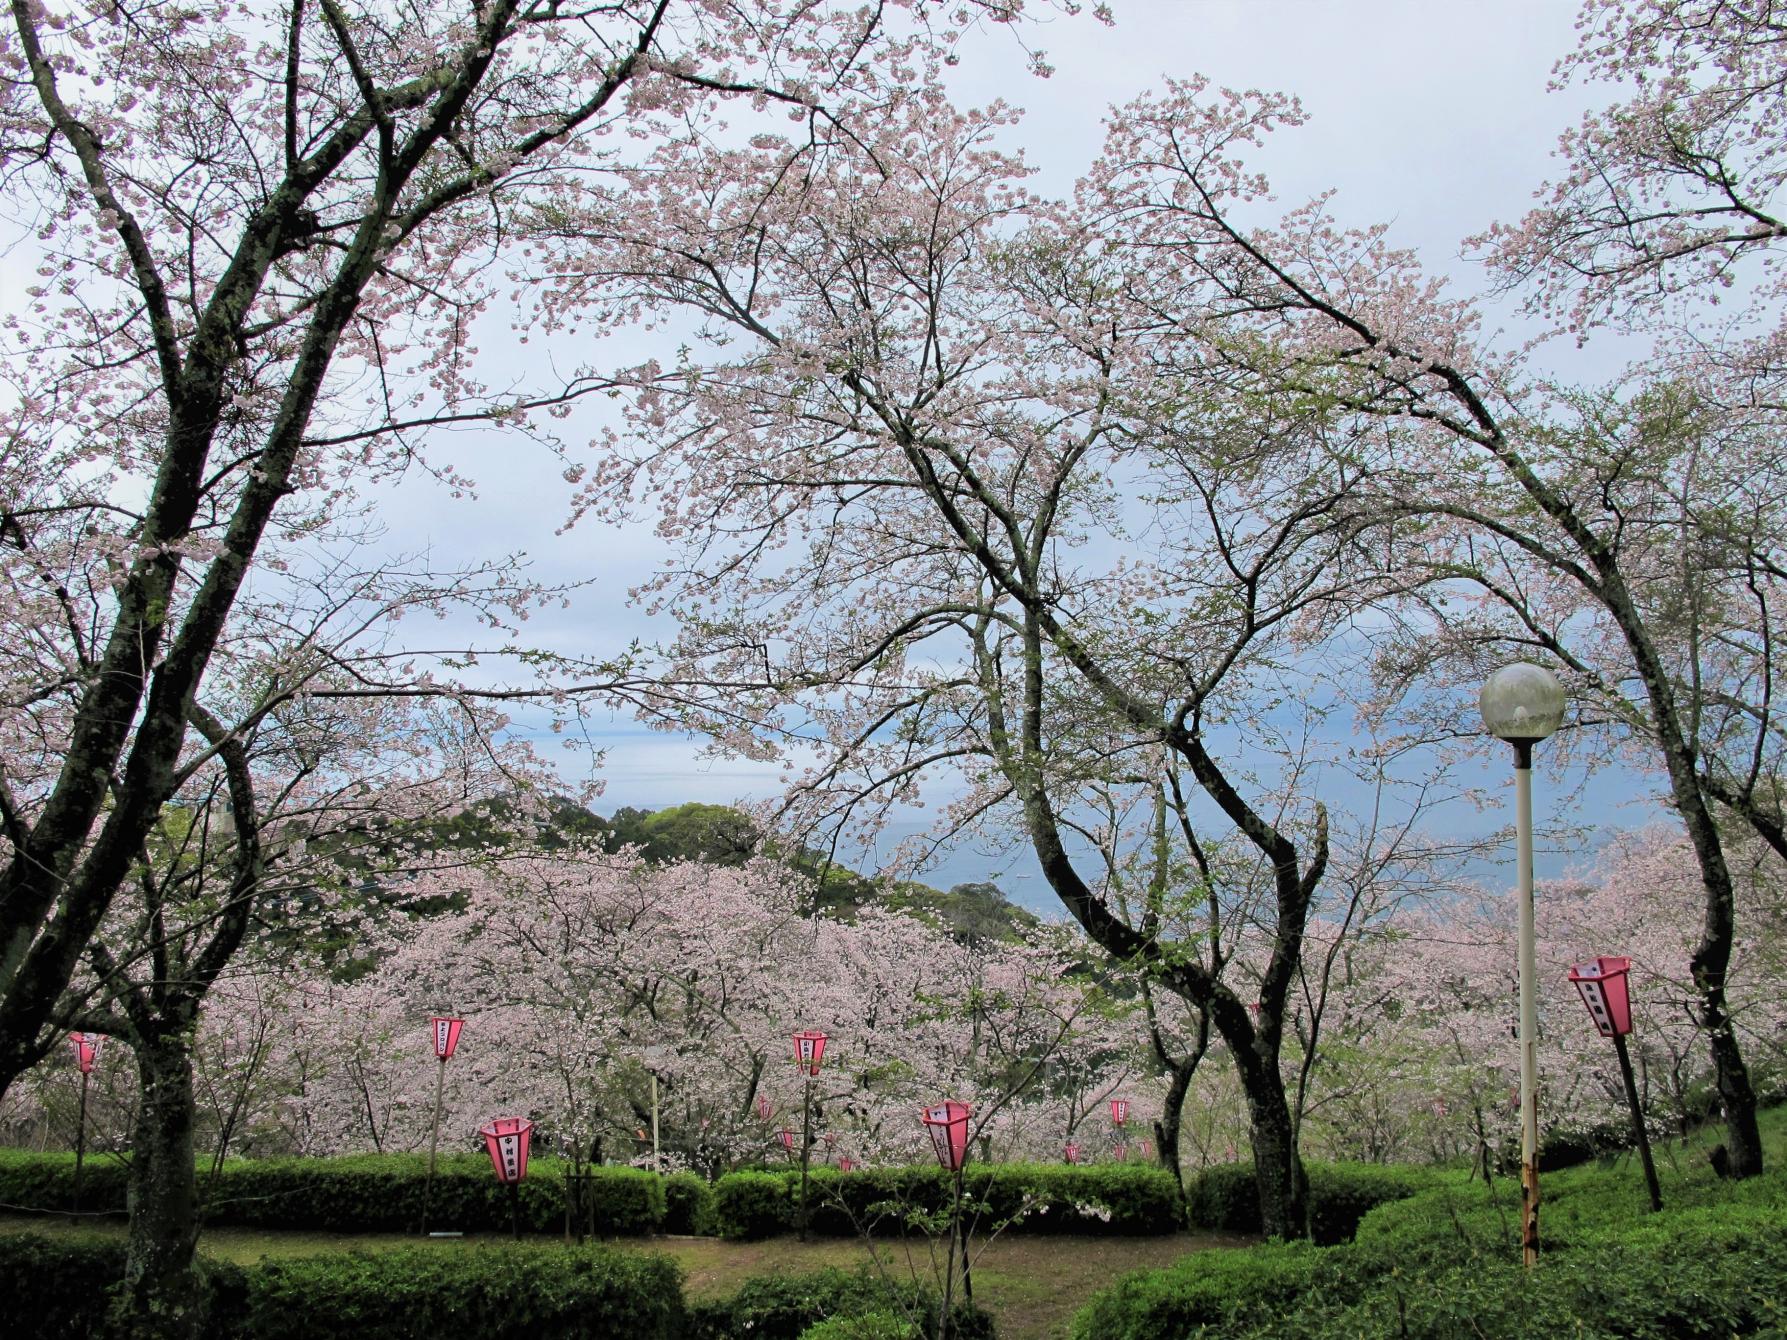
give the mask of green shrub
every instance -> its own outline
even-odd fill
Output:
[[[1184,1223],[1178,1187],[1164,1170],[1139,1164],[1067,1165],[998,1164],[969,1166],[964,1185],[964,1213],[979,1232],[1000,1224],[1015,1232],[1048,1232],[1144,1234],[1176,1232]],[[937,1166],[911,1165],[866,1169],[842,1175],[830,1167],[811,1170],[809,1187],[810,1231],[823,1235],[894,1235],[906,1232],[945,1232],[952,1194],[950,1179]],[[715,1186],[715,1216],[722,1236],[751,1239],[790,1230],[795,1224],[799,1199],[798,1172],[752,1172],[726,1174]]]
[[[908,1320],[887,1312],[874,1312],[855,1317],[835,1318],[817,1324],[802,1332],[799,1340],[919,1340],[922,1332]]]
[[[124,1268],[126,1246],[122,1238],[80,1235],[52,1238],[30,1233],[0,1234],[0,1316],[9,1326],[28,1319],[31,1330],[17,1332],[44,1340],[74,1340],[107,1334],[107,1315]],[[247,1272],[234,1264],[198,1258],[199,1291],[208,1315],[207,1334],[234,1336],[244,1305]]]
[[[1661,1222],[1637,1240],[1610,1239],[1595,1247],[1544,1255],[1531,1272],[1520,1264],[1518,1250],[1431,1272],[1395,1272],[1361,1286],[1352,1305],[1338,1308],[1314,1293],[1261,1326],[1229,1334],[1255,1340],[1330,1340],[1365,1335],[1405,1335],[1414,1340],[1448,1340],[1459,1335],[1505,1340],[1550,1334],[1654,1340],[1722,1340],[1732,1336],[1781,1336],[1787,1314],[1787,1216],[1752,1210],[1750,1221],[1711,1210],[1702,1221]]]
[[[1376,1206],[1410,1196],[1435,1182],[1435,1175],[1427,1170],[1402,1166],[1348,1163],[1330,1164],[1310,1162],[1305,1165],[1309,1181],[1309,1221],[1312,1240],[1325,1246],[1351,1239],[1363,1216]],[[1186,1210],[1192,1225],[1212,1230],[1258,1234],[1263,1228],[1252,1163],[1233,1163],[1207,1168],[1193,1181],[1186,1194]]]
[[[316,1336],[352,1336],[356,1340],[410,1340],[422,1336],[452,1337],[456,1340],[564,1340],[595,1335],[625,1336],[642,1340],[681,1340],[686,1331],[679,1266],[669,1258],[595,1247],[504,1246],[467,1249],[418,1246],[380,1253],[265,1260],[250,1272],[240,1340],[308,1340]]]
[[[754,1240],[789,1230],[793,1225],[794,1205],[790,1197],[786,1177],[777,1174],[758,1172],[736,1172],[720,1177],[713,1190],[713,1221],[720,1236],[733,1240]]]
[[[1647,1214],[1636,1172],[1629,1168],[1580,1167],[1546,1179],[1540,1263],[1530,1272],[1520,1264],[1518,1187],[1504,1179],[1488,1189],[1456,1173],[1431,1175],[1429,1188],[1365,1213],[1352,1242],[1328,1248],[1296,1244],[1197,1254],[1166,1270],[1137,1272],[1095,1297],[1075,1322],[1075,1340],[1346,1340],[1391,1335],[1419,1340],[1516,1340],[1552,1333],[1603,1340],[1698,1340],[1787,1335],[1787,1169],[1734,1184],[1716,1180],[1706,1168],[1690,1164],[1665,1183],[1666,1212]]]
[[[849,1272],[831,1268],[805,1274],[756,1277],[746,1281],[733,1297],[694,1304],[690,1310],[690,1340],[798,1340],[807,1330],[823,1322],[879,1314],[914,1319],[926,1340],[935,1335],[939,1303],[936,1294],[915,1283],[899,1283],[864,1272]],[[996,1335],[989,1315],[960,1305],[952,1313],[951,1335],[962,1340],[991,1340]]]
[[[1134,1272],[1100,1293],[1075,1317],[1071,1334],[1074,1340],[1175,1340],[1199,1332],[1198,1328],[1237,1324],[1282,1310],[1309,1288],[1322,1251],[1305,1243],[1269,1243],[1244,1249],[1218,1249],[1197,1253],[1166,1269]]]
[[[201,1170],[198,1182],[205,1222],[214,1225],[341,1232],[414,1232],[422,1225],[427,1162],[422,1155],[356,1155],[342,1157],[228,1161],[216,1178]],[[511,1224],[510,1192],[495,1182],[487,1158],[462,1154],[442,1159],[427,1200],[430,1227],[468,1231],[506,1231]],[[636,1168],[590,1168],[592,1196],[588,1227],[601,1236],[635,1236],[657,1232],[666,1219],[665,1178]],[[64,1212],[74,1208],[73,1161],[68,1155],[0,1155],[0,1201],[31,1211]],[[565,1225],[565,1165],[556,1159],[535,1159],[518,1193],[519,1221],[523,1231],[554,1233]],[[80,1202],[84,1210],[123,1210],[126,1167],[120,1160],[89,1160],[82,1177]]]
[[[668,1234],[695,1235],[712,1234],[715,1230],[713,1219],[714,1203],[713,1189],[705,1179],[692,1172],[678,1172],[664,1179],[665,1208],[661,1231]]]
[[[70,1153],[34,1153],[17,1150],[0,1150],[0,1201],[15,1211],[71,1212],[75,1207],[74,1156]],[[93,1154],[86,1157],[80,1179],[79,1210],[88,1213],[126,1213],[128,1160],[114,1154]]]

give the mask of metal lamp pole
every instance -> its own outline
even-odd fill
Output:
[[[1548,669],[1520,661],[1496,671],[1483,686],[1478,703],[1488,732],[1512,745],[1515,757],[1517,851],[1520,1086],[1522,1129],[1522,1253],[1525,1266],[1534,1266],[1538,1255],[1538,1173],[1536,949],[1535,945],[1532,792],[1532,746],[1557,731],[1566,704],[1562,685]]]

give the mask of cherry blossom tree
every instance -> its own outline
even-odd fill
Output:
[[[1022,0],[972,0],[947,15],[914,0],[885,5],[629,0],[592,6],[499,2],[430,9],[298,0],[249,12],[222,3],[174,11],[17,5],[0,51],[9,75],[0,99],[0,145],[9,196],[34,216],[40,281],[8,323],[10,392],[0,497],[10,627],[32,630],[7,657],[7,761],[0,810],[9,850],[0,883],[0,1087],[43,1054],[56,999],[178,786],[195,715],[214,714],[213,747],[247,723],[217,715],[205,692],[216,651],[241,621],[251,572],[324,570],[316,549],[360,489],[420,467],[462,490],[466,480],[423,447],[428,428],[470,422],[530,431],[556,445],[537,419],[596,387],[586,376],[519,390],[485,386],[473,338],[480,316],[496,298],[515,215],[577,180],[623,168],[664,138],[705,136],[715,117],[792,117],[814,132],[836,133],[900,100],[910,70],[930,67],[969,22],[1019,20]],[[467,652],[381,660],[363,649],[356,666],[370,689],[443,693]],[[303,688],[304,667],[282,666],[247,710],[262,713]],[[555,689],[612,686],[614,667],[566,667]]]
[[[1496,355],[1472,307],[1423,274],[1417,258],[1388,246],[1384,228],[1345,229],[1323,196],[1268,227],[1254,220],[1268,188],[1243,159],[1267,131],[1302,119],[1294,100],[1258,94],[1211,94],[1200,81],[1184,81],[1124,108],[1081,195],[1107,244],[1135,258],[1127,273],[1161,319],[1161,352],[1189,383],[1297,406],[1319,405],[1356,428],[1357,505],[1380,516],[1373,542],[1386,563],[1410,574],[1409,634],[1461,650],[1437,697],[1455,721],[1458,689],[1510,654],[1541,655],[1563,665],[1591,723],[1605,711],[1667,779],[1666,796],[1693,841],[1705,888],[1703,935],[1694,960],[1701,1021],[1720,1082],[1731,1171],[1746,1176],[1761,1168],[1754,1093],[1724,995],[1735,938],[1735,895],[1718,809],[1725,805],[1766,836],[1779,749],[1773,702],[1776,584],[1771,554],[1781,532],[1774,441],[1757,404],[1722,413],[1734,400],[1681,385],[1679,367],[1598,393],[1556,387],[1527,358]],[[1460,591],[1486,624],[1457,629],[1446,606]],[[1733,380],[1703,368],[1702,383]]]
[[[860,1160],[912,1158],[923,1139],[912,1114],[940,1094],[956,1094],[985,1111],[987,1152],[1001,1157],[1058,1155],[1061,1140],[1135,1065],[1140,1043],[1132,1013],[1104,1001],[1096,983],[1069,971],[1081,948],[1040,930],[1034,942],[962,944],[910,914],[865,908],[854,920],[802,915],[800,877],[768,861],[733,867],[646,864],[633,854],[561,853],[550,859],[513,851],[488,864],[435,872],[419,880],[431,903],[448,890],[464,910],[391,923],[372,939],[381,958],[375,970],[344,988],[317,982],[299,993],[308,1003],[288,1045],[305,1050],[303,1089],[286,1103],[324,1151],[380,1147],[414,1148],[428,1140],[426,1015],[447,1006],[466,1017],[466,1031],[449,1076],[447,1131],[470,1132],[494,1110],[527,1110],[572,1148],[626,1158],[649,1152],[635,1134],[651,1124],[646,1052],[659,1078],[662,1133],[668,1164],[713,1171],[779,1156],[774,1134],[805,1101],[789,1043],[796,1027],[819,1027],[831,1038],[814,1091],[817,1127],[834,1141],[821,1146]],[[1062,1083],[1066,1057],[1080,1058],[1072,1083]],[[318,1046],[337,1059],[320,1067],[309,1055]],[[362,1068],[343,1063],[357,1048]]]
[[[617,305],[694,312],[708,323],[709,349],[637,369],[637,433],[590,475],[586,504],[606,517],[650,493],[679,555],[649,591],[688,613],[666,677],[719,687],[692,699],[690,717],[730,748],[812,751],[819,761],[796,780],[789,815],[805,831],[876,822],[939,768],[957,768],[970,789],[943,821],[954,832],[1005,821],[1025,835],[1061,902],[1099,946],[1211,1014],[1253,1104],[1252,1140],[1271,1232],[1301,1233],[1302,1180],[1279,1059],[1304,927],[1328,860],[1327,811],[1294,782],[1300,729],[1270,719],[1275,712],[1312,722],[1335,692],[1323,664],[1355,611],[1399,592],[1404,578],[1361,546],[1355,462],[1375,428],[1338,425],[1324,409],[1197,386],[1161,355],[1162,309],[1135,301],[1130,276],[1079,212],[1047,209],[1025,193],[1023,166],[995,148],[1009,112],[957,113],[932,89],[865,144],[831,143],[787,173],[784,144],[673,150],[630,180],[650,225],[624,234],[568,208],[540,221],[552,259],[548,322]],[[1186,920],[1116,903],[1097,863],[1076,860],[1075,844],[1099,845],[1081,810],[1109,787],[1149,789],[1160,782],[1163,751],[1196,798],[1191,843],[1232,833],[1259,883],[1225,891],[1265,951],[1246,994],[1185,948]],[[1250,776],[1239,737],[1273,757]]]

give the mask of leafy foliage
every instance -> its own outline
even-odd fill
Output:
[[[964,1182],[964,1216],[982,1229],[996,1223],[1009,1231],[1147,1234],[1176,1232],[1183,1224],[1177,1187],[1165,1171],[1140,1164],[1086,1165],[1000,1164],[969,1167]],[[829,1168],[812,1171],[809,1195],[812,1231],[823,1235],[896,1234],[914,1230],[937,1231],[952,1197],[947,1177],[936,1167],[911,1165],[865,1169],[843,1175]],[[715,1187],[715,1218],[720,1235],[737,1239],[759,1238],[793,1228],[798,1201],[798,1173],[745,1172],[724,1175]]]
[[[1308,1163],[1310,1228],[1313,1241],[1326,1246],[1351,1239],[1362,1218],[1376,1206],[1413,1195],[1432,1179],[1432,1175],[1412,1167],[1349,1163]],[[1201,1173],[1187,1190],[1187,1210],[1192,1223],[1201,1228],[1258,1234],[1261,1224],[1257,1188],[1251,1163],[1217,1165]]]
[[[1199,1253],[1163,1270],[1136,1272],[1096,1297],[1075,1321],[1074,1340],[1176,1340],[1193,1332],[1213,1340],[1325,1340],[1386,1334],[1440,1340],[1464,1334],[1498,1340],[1552,1333],[1594,1337],[1718,1337],[1781,1334],[1787,1313],[1787,1173],[1776,1171],[1738,1183],[1719,1181],[1701,1164],[1675,1173],[1665,1185],[1665,1213],[1645,1216],[1638,1172],[1628,1165],[1575,1168],[1545,1179],[1541,1263],[1530,1273],[1520,1264],[1518,1185],[1506,1178],[1488,1189],[1457,1174],[1435,1175],[1429,1187],[1365,1213],[1352,1242],[1328,1248],[1283,1244]]]
[[[355,1155],[326,1159],[234,1160],[199,1185],[206,1198],[205,1221],[210,1224],[346,1232],[415,1231],[423,1217],[427,1162],[419,1155]],[[467,1231],[508,1230],[511,1224],[510,1194],[495,1182],[487,1160],[471,1156],[443,1158],[427,1198],[430,1223]],[[630,1168],[592,1168],[593,1208],[589,1228],[599,1236],[635,1236],[657,1232],[666,1224],[666,1182],[653,1174]],[[73,1158],[67,1155],[0,1152],[0,1202],[30,1210],[65,1213],[74,1205]],[[557,1232],[565,1222],[564,1165],[553,1159],[535,1159],[518,1195],[519,1223],[524,1232]],[[124,1212],[127,1166],[119,1162],[89,1160],[81,1176],[80,1205],[86,1211]]]
[[[905,1317],[914,1319],[925,1337],[935,1336],[939,1304],[933,1293],[916,1283],[899,1283],[864,1272],[854,1273],[832,1268],[801,1275],[777,1275],[751,1278],[730,1298],[691,1305],[689,1340],[800,1340],[809,1329],[823,1322],[850,1319]],[[991,1340],[995,1332],[990,1316],[962,1305],[952,1315],[951,1334],[961,1340]],[[883,1335],[898,1336],[903,1332],[886,1330],[884,1321],[873,1324],[883,1328],[835,1333],[856,1340],[879,1340]]]
[[[200,1259],[201,1285],[210,1309],[204,1334],[236,1340],[293,1340],[320,1335],[351,1335],[379,1340],[435,1334],[465,1340],[539,1340],[613,1334],[648,1340],[681,1340],[684,1323],[680,1270],[670,1258],[604,1249],[505,1245],[465,1250],[415,1247],[372,1255],[358,1253],[264,1261],[247,1268]],[[53,1240],[30,1234],[0,1235],[0,1292],[14,1316],[30,1317],[36,1336],[104,1336],[112,1283],[123,1275],[125,1248],[117,1239],[78,1237]]]

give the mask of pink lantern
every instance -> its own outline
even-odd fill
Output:
[[[515,1184],[525,1178],[533,1123],[526,1118],[508,1117],[494,1120],[480,1128],[498,1181],[504,1184]]]
[[[74,1051],[79,1071],[84,1075],[90,1074],[94,1065],[99,1044],[99,1038],[95,1035],[83,1032],[75,1032],[70,1035],[69,1041]]]
[[[1627,977],[1631,964],[1630,957],[1602,956],[1590,962],[1572,966],[1568,972],[1569,980],[1575,984],[1599,1032],[1607,1038],[1631,1033],[1631,1013]]]
[[[756,1101],[756,1108],[759,1118],[767,1122],[773,1114],[773,1105],[768,1097],[760,1095]]]
[[[1078,1164],[1081,1148],[1077,1142],[1069,1141],[1064,1148],[1065,1161],[1069,1164]]]
[[[1121,1128],[1126,1122],[1129,1108],[1128,1100],[1114,1097],[1110,1102],[1111,1118],[1114,1124]]]
[[[926,1127],[940,1165],[948,1171],[959,1172],[965,1162],[968,1144],[968,1124],[971,1113],[968,1105],[953,1100],[922,1109],[921,1119]]]
[[[1124,1143],[1120,1142],[1115,1145],[1115,1156],[1118,1161],[1123,1161],[1127,1159],[1128,1146]]]
[[[791,1128],[785,1127],[780,1130],[780,1139],[785,1149],[791,1152],[793,1147],[795,1138]]]
[[[855,1166],[854,1161],[847,1155],[840,1158],[838,1164],[839,1171],[842,1173],[847,1173],[852,1172]]]
[[[1138,1141],[1138,1148],[1143,1157],[1151,1157],[1152,1149],[1151,1141],[1145,1138]]]
[[[825,1033],[815,1030],[804,1030],[793,1035],[794,1056],[797,1066],[811,1076],[816,1077],[820,1072],[821,1062],[828,1039]]]
[[[434,1048],[437,1058],[443,1062],[451,1058],[456,1048],[464,1021],[458,1017],[435,1016],[431,1019],[434,1037]]]

